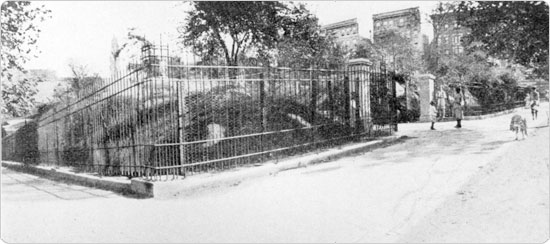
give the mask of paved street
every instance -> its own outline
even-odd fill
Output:
[[[543,242],[549,238],[549,131],[547,124],[548,103],[543,103],[538,121],[532,121],[529,115],[529,138],[515,142],[513,133],[508,130],[511,114],[478,121],[463,121],[463,129],[453,129],[454,122],[436,123],[437,131],[430,131],[428,123],[420,123],[400,125],[399,135],[408,135],[400,143],[331,162],[282,172],[274,176],[248,181],[228,189],[213,189],[194,197],[171,199],[131,199],[110,192],[53,182],[2,168],[2,180],[1,235],[5,242],[271,242],[535,242]],[[527,117],[528,110],[519,112]]]

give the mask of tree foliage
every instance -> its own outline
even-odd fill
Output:
[[[358,42],[352,55],[350,56],[353,58],[366,58],[370,59],[375,60],[379,59],[380,53],[375,47],[370,40],[366,39],[359,42]]]
[[[335,43],[334,38],[326,35],[322,30],[318,22],[318,18],[307,10],[303,4],[290,7],[282,19],[281,24],[281,34],[277,40],[275,48],[277,53],[276,58],[279,64],[286,66],[295,66],[310,67],[312,64],[317,66],[322,64],[335,65],[342,62],[344,52],[343,48]]]
[[[263,1],[259,2],[254,1],[248,2],[193,2],[193,10],[188,12],[187,23],[180,30],[180,36],[184,45],[190,46],[204,61],[213,60],[223,56],[227,65],[239,65],[239,61],[251,56],[256,60],[260,60],[264,62],[276,62],[286,65],[306,64],[326,62],[331,59],[331,52],[338,52],[333,42],[323,34],[318,23],[318,19],[306,9],[303,4],[299,4]]]
[[[196,53],[202,57],[210,57],[220,55],[225,57],[225,60],[228,65],[237,65],[240,52],[245,52],[247,48],[254,46],[262,50],[266,47],[270,48],[274,46],[281,26],[283,17],[280,13],[286,10],[286,6],[278,2],[238,2],[230,1],[224,2],[202,1],[192,2],[193,9],[188,12],[187,23],[180,30],[181,37],[185,45],[191,46]]]
[[[501,59],[505,59],[520,64],[537,68],[541,72],[547,75],[548,59],[548,38],[549,34],[548,29],[549,23],[548,4],[542,1],[481,1],[477,2],[470,1],[462,2],[458,7],[457,12],[461,13],[458,19],[460,24],[471,29],[471,34],[465,38],[466,45],[470,47],[480,48],[491,56]],[[481,45],[474,45],[477,43]]]
[[[103,82],[102,78],[96,73],[92,75],[87,66],[78,63],[74,61],[70,61],[68,65],[72,73],[72,77],[68,77],[63,80],[65,84],[60,84],[55,90],[54,94],[54,98],[60,101],[77,98],[83,96],[85,91],[90,89],[94,86],[101,86]]]
[[[420,58],[420,52],[411,43],[411,39],[403,36],[399,33],[392,30],[388,30],[378,36],[376,43],[376,47],[380,52],[381,58],[387,62],[388,67],[397,72],[402,73],[411,73],[411,72],[423,69],[422,61]]]
[[[1,60],[2,66],[1,70],[2,86],[2,93],[3,105],[1,109],[2,114],[13,116],[21,116],[28,112],[32,107],[34,103],[33,97],[36,93],[36,81],[33,79],[27,79],[13,80],[13,73],[20,71],[24,71],[23,67],[24,63],[32,57],[40,31],[37,24],[49,17],[50,10],[47,10],[42,7],[33,7],[30,2],[24,1],[7,1],[2,4],[1,11],[1,41],[2,45]]]

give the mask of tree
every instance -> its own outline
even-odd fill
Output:
[[[321,65],[336,66],[343,63],[345,52],[341,46],[336,43],[333,37],[323,32],[318,22],[318,18],[308,11],[303,4],[301,4],[288,8],[290,9],[285,15],[282,21],[282,30],[275,47],[275,58],[280,65],[287,66],[297,66],[303,68],[311,67],[311,65],[317,66]]]
[[[205,61],[215,60],[219,57],[223,57],[226,64],[232,66],[239,65],[239,60],[248,56],[261,61],[268,62],[276,60],[286,64],[295,62],[290,62],[291,58],[310,64],[314,62],[320,62],[327,59],[327,54],[332,48],[331,40],[324,35],[318,23],[318,19],[301,4],[274,2],[199,2],[192,2],[194,9],[188,12],[187,24],[180,29],[180,36],[184,44],[192,47],[195,53]]]
[[[192,47],[195,52],[201,57],[216,56],[220,54],[225,57],[227,65],[234,66],[238,64],[238,60],[240,52],[245,52],[247,48],[254,46],[261,51],[272,47],[276,44],[283,18],[283,13],[287,11],[287,7],[279,2],[270,2],[266,1],[256,2],[236,2],[232,1],[224,2],[196,1],[198,2],[192,2],[194,9],[188,12],[187,23],[180,31],[180,36],[183,40],[184,44]]]
[[[376,50],[374,46],[370,40],[366,39],[367,40],[362,40],[358,43],[357,44],[354,51],[352,55],[352,58],[359,58],[378,59],[380,55],[380,54],[378,50]]]
[[[411,73],[415,71],[423,69],[422,62],[420,59],[420,53],[411,43],[411,39],[403,36],[400,34],[392,30],[388,30],[378,36],[376,43],[377,48],[380,50],[382,59],[386,61],[388,66],[398,73]]]
[[[2,4],[1,11],[1,38],[2,47],[1,58],[2,68],[1,72],[2,84],[2,93],[3,105],[1,109],[2,114],[13,116],[21,116],[30,111],[34,103],[33,97],[36,93],[36,85],[34,79],[27,79],[13,80],[13,73],[19,71],[24,71],[23,64],[31,58],[40,32],[37,23],[43,21],[49,16],[50,10],[44,9],[44,6],[40,7],[33,7],[30,2],[24,1],[7,1]]]
[[[516,63],[535,68],[541,76],[548,77],[548,49],[549,45],[548,40],[549,12],[548,3],[541,1],[533,1],[529,2],[525,1],[485,1],[475,2],[470,1],[462,2],[458,7],[457,12],[461,14],[458,19],[460,24],[471,29],[471,34],[465,37],[465,41],[467,45],[474,44],[478,42],[482,45],[477,45],[491,56],[501,59],[509,60]]]

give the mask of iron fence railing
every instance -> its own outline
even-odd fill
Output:
[[[504,111],[517,108],[524,107],[526,102],[522,101],[511,101],[507,103],[505,103],[493,104],[481,106],[472,106],[466,107],[464,114],[466,116],[476,116],[490,114]]]
[[[395,82],[389,79],[384,69],[365,65],[350,65],[341,69],[296,69],[273,67],[215,66],[184,64],[177,59],[167,57],[168,50],[148,47],[143,49],[144,54],[140,65],[135,65],[133,70],[118,75],[104,85],[99,82],[85,86],[73,96],[67,96],[65,104],[59,105],[43,114],[37,120],[37,159],[40,163],[71,166],[76,169],[108,175],[119,175],[157,179],[163,176],[170,178],[212,170],[218,170],[263,161],[279,153],[332,145],[360,138],[370,138],[390,134],[398,128],[395,106]],[[9,140],[5,140],[4,145],[16,146]],[[2,152],[9,154],[9,149]]]

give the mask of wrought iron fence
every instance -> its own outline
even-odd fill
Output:
[[[228,168],[246,164],[261,162],[279,153],[330,145],[360,138],[370,138],[390,134],[398,128],[395,106],[395,82],[388,78],[384,69],[365,65],[350,65],[341,69],[323,69],[319,68],[297,69],[273,67],[213,66],[185,64],[174,58],[169,58],[167,48],[155,48],[146,45],[143,49],[141,65],[133,65],[134,69],[113,79],[105,85],[97,83],[85,87],[74,96],[67,98],[67,105],[58,106],[42,115],[38,120],[38,159],[41,163],[72,166],[78,169],[102,174],[157,179],[162,176],[175,178],[194,173]]]

